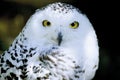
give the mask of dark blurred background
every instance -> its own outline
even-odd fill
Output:
[[[50,3],[59,1],[61,2],[65,2],[73,5],[77,7],[84,13],[87,15],[94,27],[94,28],[96,31],[98,38],[100,49],[100,63],[99,68],[94,79],[95,80],[120,80],[120,59],[119,44],[119,40],[118,40],[120,37],[118,31],[119,33],[119,27],[120,27],[118,23],[119,23],[118,15],[119,9],[118,5],[114,3],[118,3],[114,0],[115,1],[99,0],[0,0],[0,54],[9,47],[9,46],[24,26],[28,18],[34,13],[36,9],[44,6]]]

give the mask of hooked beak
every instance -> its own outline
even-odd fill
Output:
[[[61,32],[59,32],[58,35],[57,39],[58,41],[58,45],[60,46],[62,41],[62,37],[63,37]]]

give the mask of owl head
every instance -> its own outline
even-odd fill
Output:
[[[39,9],[37,9],[35,13],[31,16],[26,25],[24,29],[23,30],[26,35],[25,36],[30,40],[28,41],[33,41],[38,43],[44,41],[46,41],[46,45],[48,43],[50,44],[61,45],[68,42],[72,42],[72,41],[76,42],[81,40],[81,42],[85,40],[86,36],[90,33],[93,32],[94,35],[94,31],[90,22],[87,17],[83,14],[81,13],[79,9],[71,5],[64,3],[57,2],[57,3],[50,4],[47,6],[43,8]]]

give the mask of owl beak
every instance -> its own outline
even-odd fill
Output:
[[[62,37],[63,37],[61,32],[59,32],[58,35],[57,39],[58,41],[58,45],[60,46],[62,41]]]

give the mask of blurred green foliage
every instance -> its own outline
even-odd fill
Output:
[[[1,43],[0,41],[1,46],[0,44],[1,47],[4,46],[2,47],[4,48],[0,48],[1,50],[5,50],[5,48],[6,48],[11,44],[13,40],[18,34],[21,30],[24,25],[25,21],[24,23],[24,19],[23,16],[18,14],[19,15],[17,15],[13,18],[10,19],[5,17],[1,17],[0,20],[0,37]]]
[[[8,1],[15,2],[23,4],[31,5],[36,7],[40,7],[50,3],[57,2],[72,2],[76,0],[5,0]]]

